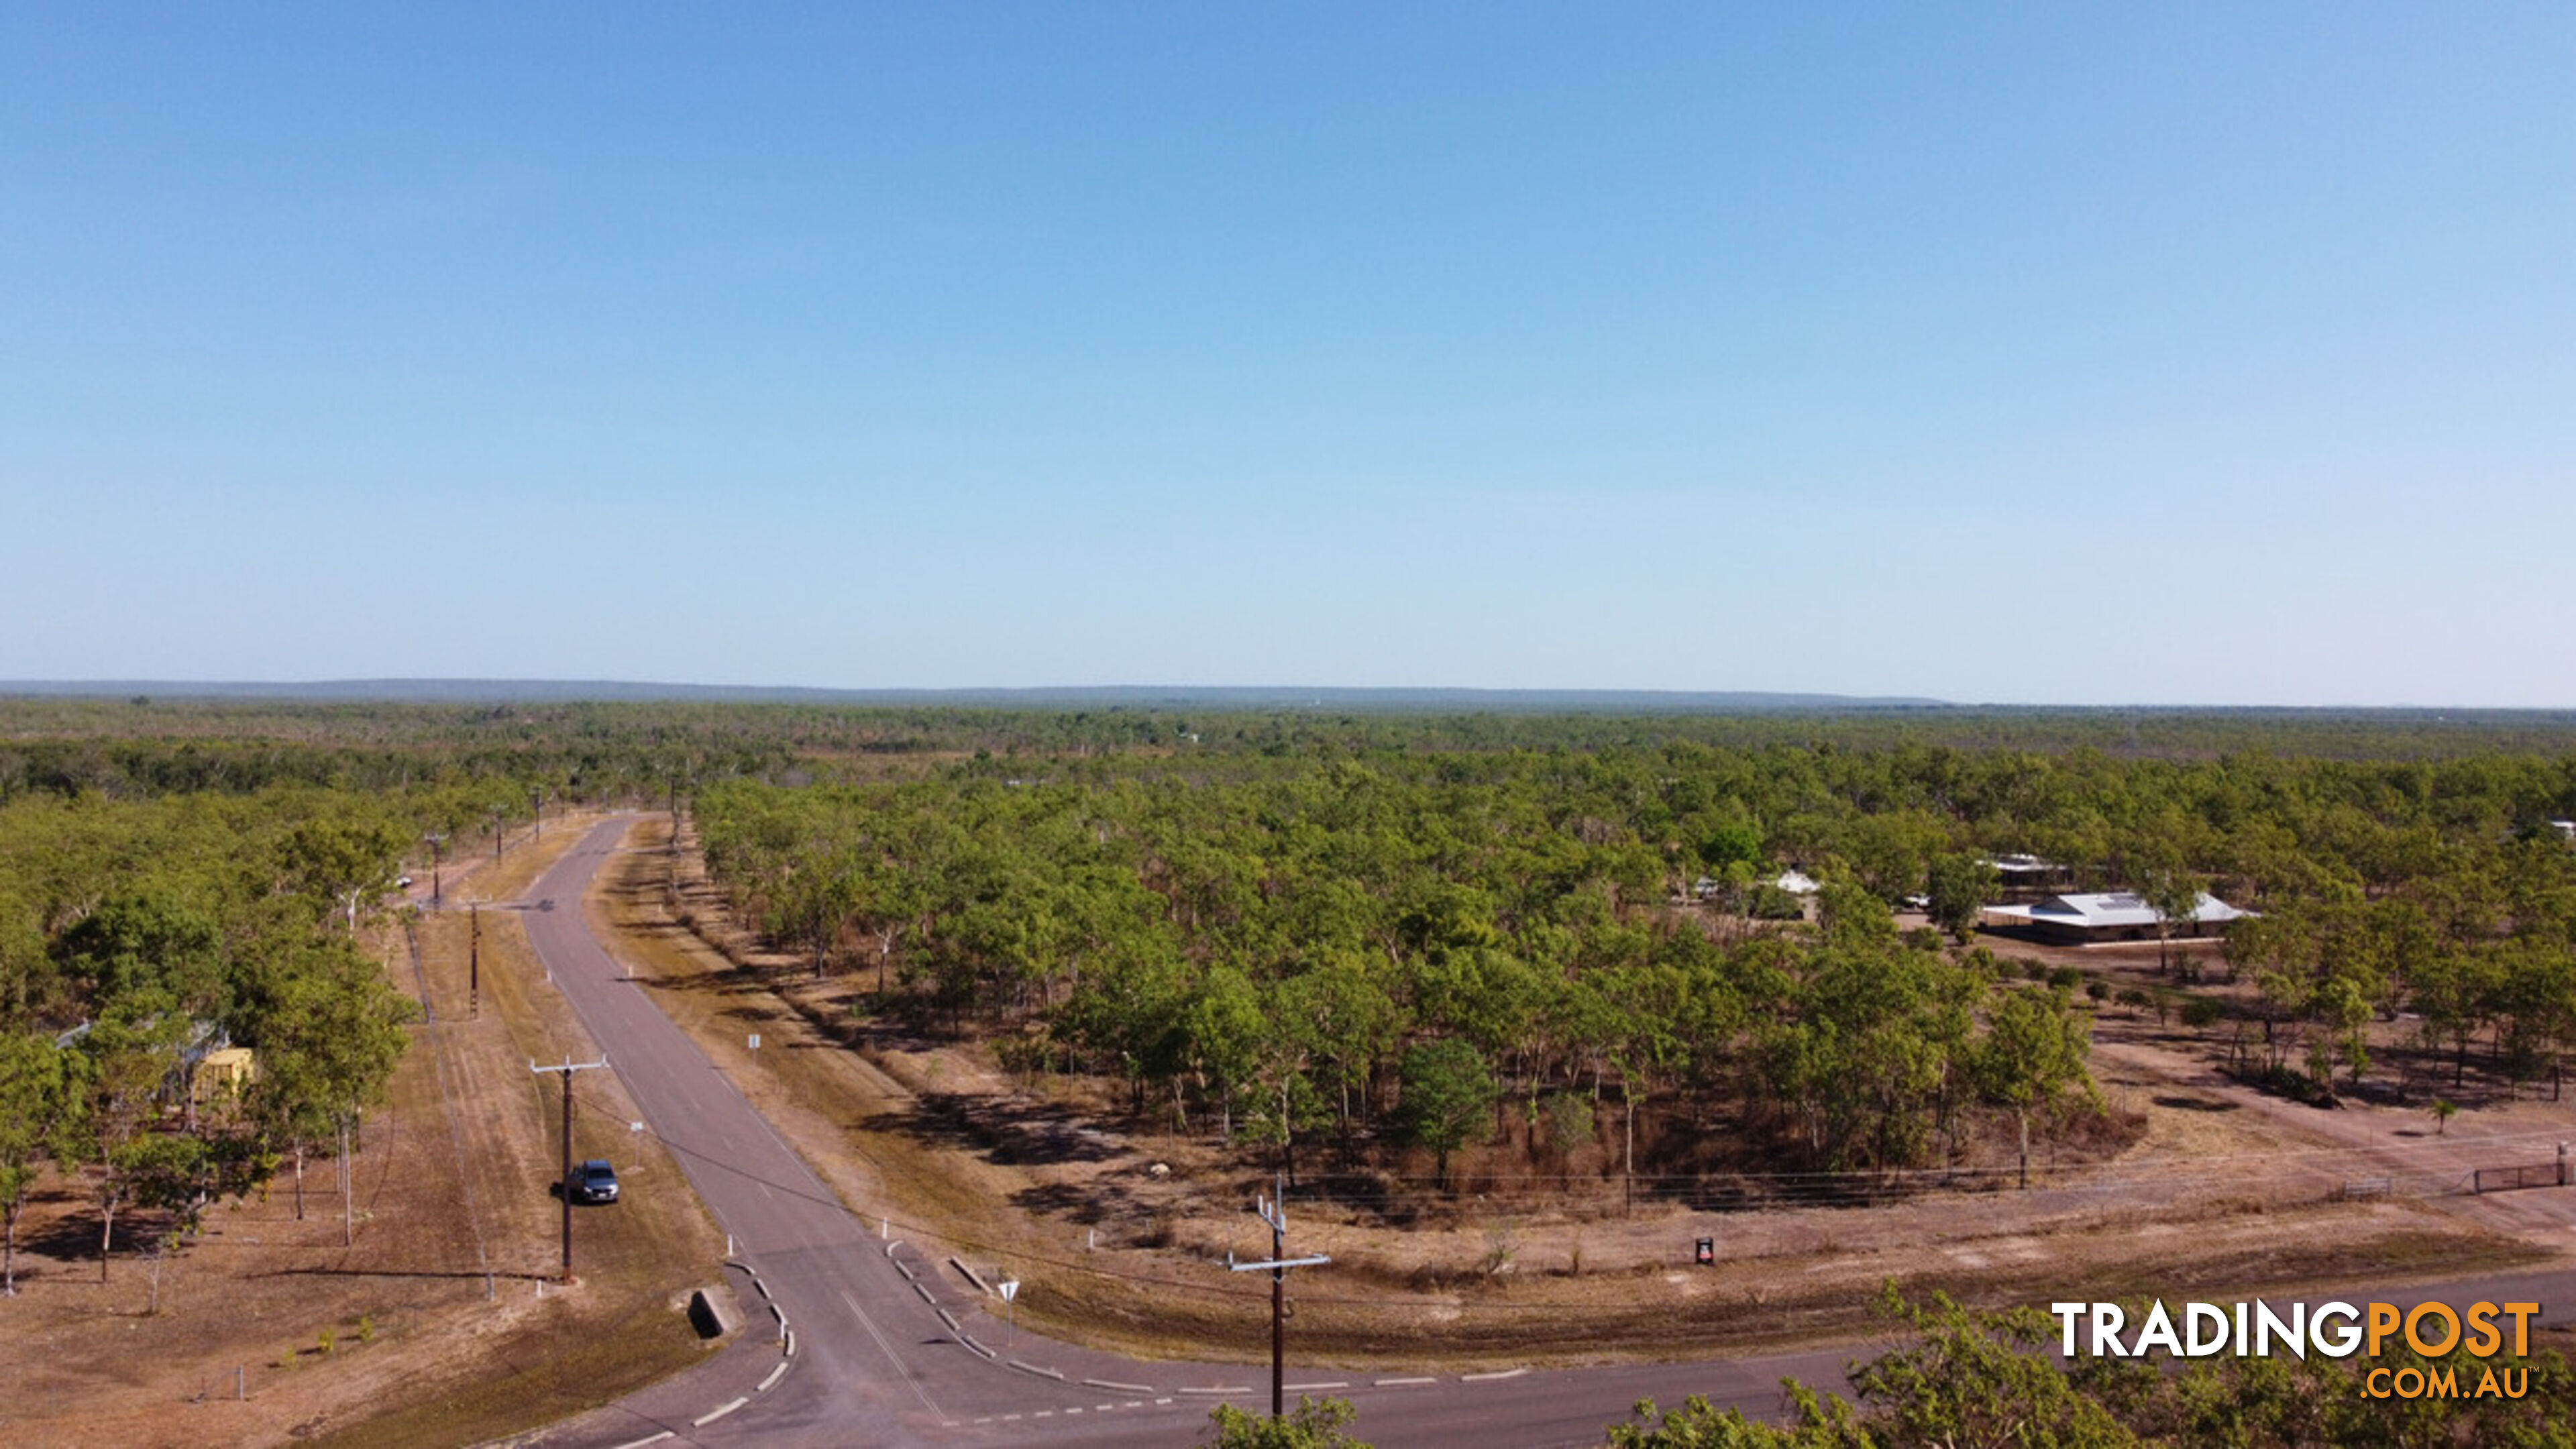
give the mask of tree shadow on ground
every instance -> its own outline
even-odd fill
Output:
[[[867,1129],[901,1133],[927,1145],[975,1152],[1001,1166],[1106,1162],[1129,1154],[1131,1149],[1092,1127],[1083,1115],[1061,1104],[1002,1100],[973,1094],[930,1092],[918,1095],[910,1109],[876,1114],[863,1124]]]

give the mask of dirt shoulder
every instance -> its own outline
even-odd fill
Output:
[[[1862,1207],[1791,1206],[1705,1213],[1658,1201],[1604,1212],[1597,1191],[1579,1203],[1465,1198],[1393,1228],[1378,1215],[1292,1194],[1295,1252],[1329,1252],[1336,1262],[1291,1286],[1301,1355],[1343,1365],[1569,1363],[1853,1340],[1874,1331],[1866,1305],[1885,1279],[1987,1302],[2143,1293],[2277,1291],[2305,1284],[2424,1277],[2545,1260],[2563,1246],[2406,1197],[2343,1202],[2335,1174],[2248,1169],[2334,1146],[2293,1116],[2250,1111],[2186,1060],[2107,1054],[2097,1064],[2107,1098],[2144,1126],[2111,1160],[2041,1173],[2032,1191],[1933,1191]],[[1010,1077],[985,1048],[919,1040],[864,1017],[866,972],[818,980],[804,962],[765,953],[732,926],[689,853],[670,853],[666,823],[650,820],[592,908],[604,938],[846,1201],[904,1203],[901,1229],[1022,1280],[1020,1316],[1052,1333],[1148,1356],[1266,1353],[1267,1290],[1224,1273],[1224,1254],[1266,1255],[1269,1235],[1244,1209],[1270,1179],[1264,1164],[1198,1135],[1120,1132],[1094,1084]],[[1712,1239],[1716,1270],[1690,1266],[1700,1237]]]
[[[343,1443],[462,1444],[573,1413],[700,1360],[705,1351],[676,1306],[689,1287],[718,1282],[723,1243],[673,1164],[623,1129],[633,1112],[611,1082],[584,1083],[575,1152],[613,1158],[630,1185],[623,1204],[576,1214],[577,1287],[549,1282],[559,1263],[559,1208],[553,1196],[561,1102],[526,1064],[590,1051],[507,910],[482,911],[479,954],[462,909],[418,919],[419,966],[398,923],[375,946],[406,995],[427,993],[435,1016],[414,1026],[386,1108],[369,1118],[352,1154],[348,1242],[334,1161],[308,1163],[300,1217],[291,1172],[251,1199],[212,1208],[203,1237],[164,1260],[155,1312],[147,1248],[157,1227],[122,1222],[104,1283],[100,1282],[96,1212],[79,1181],[52,1181],[27,1216],[19,1297],[0,1302],[0,1439],[14,1445],[186,1445],[315,1439]],[[541,849],[513,848],[498,868],[449,885],[450,904],[507,899],[579,836],[550,824]],[[480,1014],[468,1010],[469,958],[480,954]]]

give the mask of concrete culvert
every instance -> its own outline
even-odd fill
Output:
[[[692,1325],[702,1338],[713,1339],[723,1337],[742,1327],[741,1313],[731,1294],[721,1287],[698,1288],[690,1295],[688,1315]]]

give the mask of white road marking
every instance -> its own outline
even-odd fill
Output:
[[[1350,1385],[1345,1381],[1325,1381],[1320,1382],[1284,1384],[1283,1389],[1287,1392],[1318,1391],[1340,1389],[1347,1389]]]
[[[1425,1376],[1417,1377],[1376,1378],[1373,1385],[1380,1387],[1428,1385],[1436,1382],[1435,1377]]]
[[[1484,1382],[1510,1379],[1525,1375],[1529,1370],[1525,1367],[1516,1367],[1508,1370],[1465,1374],[1460,1375],[1461,1382]]]
[[[840,1295],[854,1315],[879,1346],[923,1404],[939,1417],[943,1425],[954,1422],[930,1397],[874,1322],[844,1289]]]
[[[648,1437],[628,1442],[615,1447],[615,1449],[640,1449],[674,1437],[671,1431],[665,1430]]]
[[[789,1363],[782,1359],[758,1386],[756,1392],[767,1392],[789,1368]]]
[[[720,1406],[693,1421],[693,1426],[702,1427],[719,1419],[742,1407],[749,1401],[748,1396],[742,1396]]]

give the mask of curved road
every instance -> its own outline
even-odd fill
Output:
[[[844,1207],[699,1049],[619,968],[589,929],[579,901],[630,823],[616,818],[597,826],[527,892],[559,907],[523,915],[531,942],[648,1122],[736,1246],[736,1280],[755,1323],[712,1361],[533,1438],[546,1445],[948,1444],[1179,1445],[1201,1441],[1214,1402],[1267,1409],[1267,1366],[1138,1361],[1000,1329],[963,1273],[917,1246],[887,1239]],[[1775,1410],[1782,1376],[1839,1387],[1846,1351],[1746,1359],[1472,1376],[1289,1369],[1288,1382],[1354,1401],[1361,1435],[1384,1446],[1590,1446],[1642,1396],[1675,1405],[1694,1392],[1762,1414]],[[2576,1298],[2576,1271],[2374,1295],[2394,1300],[2530,1297],[2555,1306]]]

